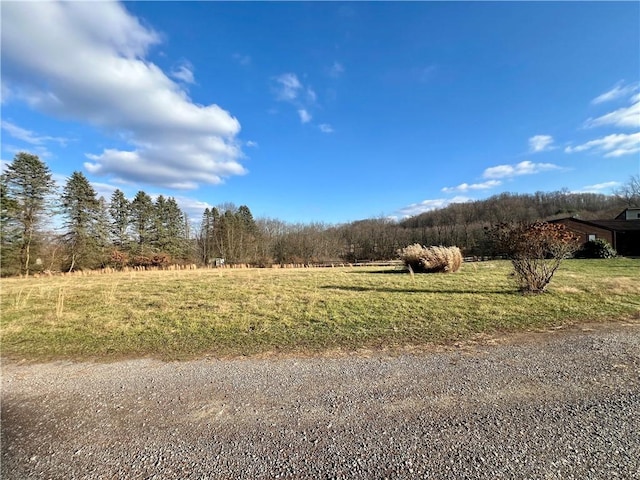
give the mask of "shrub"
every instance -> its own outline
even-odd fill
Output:
[[[588,241],[583,244],[576,254],[576,257],[581,258],[587,258],[602,259],[613,258],[617,256],[616,250],[607,242],[603,239],[595,239],[597,240]]]
[[[130,261],[130,266],[135,267],[141,267],[146,268],[151,266],[152,264],[152,260],[150,257],[142,255],[135,255]]]
[[[459,247],[450,247],[436,246],[424,247],[417,243],[400,250],[399,255],[404,262],[406,266],[416,273],[433,273],[456,272],[460,267],[462,263],[462,256]]]
[[[155,254],[150,258],[151,262],[151,265],[155,267],[165,268],[172,263],[171,257],[169,255],[162,253],[157,253],[159,254]]]
[[[116,249],[111,252],[108,262],[107,262],[109,266],[122,270],[129,262],[129,258],[126,253]]]
[[[514,277],[522,293],[541,293],[545,291],[562,260],[572,255],[578,247],[577,239],[563,224],[552,224],[544,222],[537,222],[530,224],[501,224],[494,227],[489,233],[498,250],[510,258],[514,268]]]

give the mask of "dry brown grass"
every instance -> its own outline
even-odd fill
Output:
[[[640,320],[640,287],[637,282],[638,260],[620,258],[604,260],[566,260],[547,293],[535,296],[523,295],[512,285],[510,261],[464,263],[456,275],[404,275],[392,267],[305,269],[246,269],[128,272],[80,277],[73,276],[0,280],[0,330],[2,357],[22,359],[116,358],[151,355],[171,359],[207,355],[224,356],[286,353],[331,352],[341,350],[392,348],[459,341],[480,334],[542,328],[576,323],[618,320]]]

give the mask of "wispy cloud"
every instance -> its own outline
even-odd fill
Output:
[[[611,89],[595,98],[590,102],[593,104],[598,104],[603,103],[627,96],[632,94],[636,91],[640,89],[640,83],[636,83],[625,85],[623,81],[620,81]]]
[[[176,68],[171,71],[171,76],[176,79],[185,83],[194,84],[195,82],[193,71],[193,67],[190,62],[184,61]]]
[[[640,128],[640,94],[635,94],[630,98],[631,105],[627,107],[623,107],[596,118],[589,118],[585,123],[585,127],[589,128],[593,127],[611,125],[626,128]]]
[[[306,91],[307,98],[307,102],[311,103],[309,104],[314,104],[317,100],[317,95],[315,91],[312,88],[308,87]]]
[[[297,99],[303,87],[296,74],[292,73],[284,73],[274,78],[276,85],[276,95],[278,100],[287,101],[291,102]]]
[[[604,191],[609,191],[612,189],[621,185],[621,182],[613,181],[608,181],[610,182],[605,182],[592,185],[585,186],[578,190],[573,191],[573,193],[601,193]]]
[[[553,149],[553,137],[549,135],[535,135],[529,139],[529,144],[530,152],[535,153],[549,150]]]
[[[318,125],[318,129],[319,128],[321,132],[326,133],[333,133],[334,131],[333,127],[329,124],[322,124]]]
[[[464,192],[472,190],[484,190],[494,188],[501,185],[503,183],[499,180],[489,180],[485,182],[472,184],[464,183],[454,187],[445,187],[441,190],[446,193],[457,192]]]
[[[276,100],[288,103],[294,106],[302,124],[310,123],[314,115],[310,112],[317,104],[317,95],[315,91],[311,86],[303,84],[295,73],[288,72],[273,78],[274,84],[274,91]]]
[[[336,78],[340,77],[344,73],[345,69],[343,65],[337,61],[332,64],[332,65],[329,69],[329,76]]]
[[[483,172],[483,178],[492,179],[506,178],[524,175],[537,174],[547,171],[556,170],[562,168],[554,164],[548,163],[534,163],[530,161],[525,161],[512,165],[506,164],[488,168]]]
[[[196,188],[200,183],[215,184],[222,182],[225,177],[245,174],[246,170],[239,162],[243,155],[236,137],[240,130],[240,123],[231,114],[216,104],[202,105],[194,103],[183,88],[147,58],[148,51],[161,42],[161,35],[144,25],[119,2],[69,2],[51,1],[42,3],[14,2],[3,4],[3,81],[11,89],[12,97],[47,115],[88,123],[128,141],[127,148],[106,148],[101,153],[87,153],[89,161],[83,165],[91,173],[125,181],[179,188]]]
[[[594,150],[601,153],[606,157],[618,157],[635,153],[640,152],[640,132],[630,134],[612,134],[598,139],[592,140],[580,145],[574,147],[570,146],[565,148],[565,153],[570,153],[581,152],[590,150]]]
[[[311,121],[312,117],[306,109],[298,109],[298,114],[302,123],[307,123]]]
[[[258,148],[259,144],[255,141],[250,140],[245,143],[245,144],[247,147],[254,148]]]
[[[44,135],[40,135],[30,130],[22,128],[10,122],[2,120],[1,124],[1,128],[7,132],[12,137],[18,140],[20,140],[33,145],[41,145],[48,142],[56,142],[62,146],[66,145],[68,139],[61,137],[56,137]]]
[[[465,203],[473,200],[472,199],[464,196],[457,196],[449,199],[431,199],[422,201],[422,202],[411,204],[398,210],[396,216],[405,218],[418,215],[425,212],[446,207],[447,206],[454,203]]]

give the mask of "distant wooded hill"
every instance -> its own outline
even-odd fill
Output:
[[[293,224],[270,218],[254,219],[249,207],[226,204],[205,211],[199,226],[192,225],[173,198],[157,197],[153,199],[142,190],[130,201],[117,189],[109,201],[99,197],[82,172],[74,172],[58,194],[48,166],[35,155],[20,151],[0,176],[0,275],[96,269],[106,267],[164,267],[173,263],[206,265],[241,264],[264,266],[275,264],[309,264],[390,260],[398,258],[399,249],[417,243],[426,246],[458,246],[465,256],[492,256],[492,247],[485,234],[487,228],[503,222],[532,222],[573,216],[584,220],[612,219],[627,206],[640,206],[640,177],[634,177],[613,196],[563,191],[531,194],[500,194],[484,200],[454,204],[399,221],[386,218],[368,219],[340,225],[316,223]],[[44,230],[45,220],[55,215],[57,210],[62,216],[63,233]]]
[[[457,246],[461,248],[465,256],[481,256],[490,254],[490,247],[485,236],[485,228],[503,222],[529,222],[573,216],[581,219],[613,218],[629,204],[621,197],[590,193],[572,193],[565,191],[547,193],[523,194],[503,193],[484,200],[454,204],[396,222],[380,219],[366,220],[352,223],[339,228],[348,245],[346,255],[350,260],[365,259],[380,259],[393,256],[397,248],[411,244]]]

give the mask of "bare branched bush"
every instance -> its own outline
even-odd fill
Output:
[[[552,224],[544,222],[535,222],[537,223],[516,225],[510,224],[501,224],[494,227],[489,234],[497,249],[511,259],[514,269],[514,277],[520,289],[524,293],[534,294],[544,292],[563,259],[570,257],[578,247],[577,237],[562,224]]]
[[[460,267],[462,263],[462,256],[459,247],[452,247],[434,246],[426,247],[419,244],[414,244],[399,250],[399,255],[411,272],[420,273],[445,273],[456,272]]]
[[[111,267],[121,270],[128,265],[129,261],[129,257],[126,253],[116,249],[111,252],[110,257],[108,263]]]

